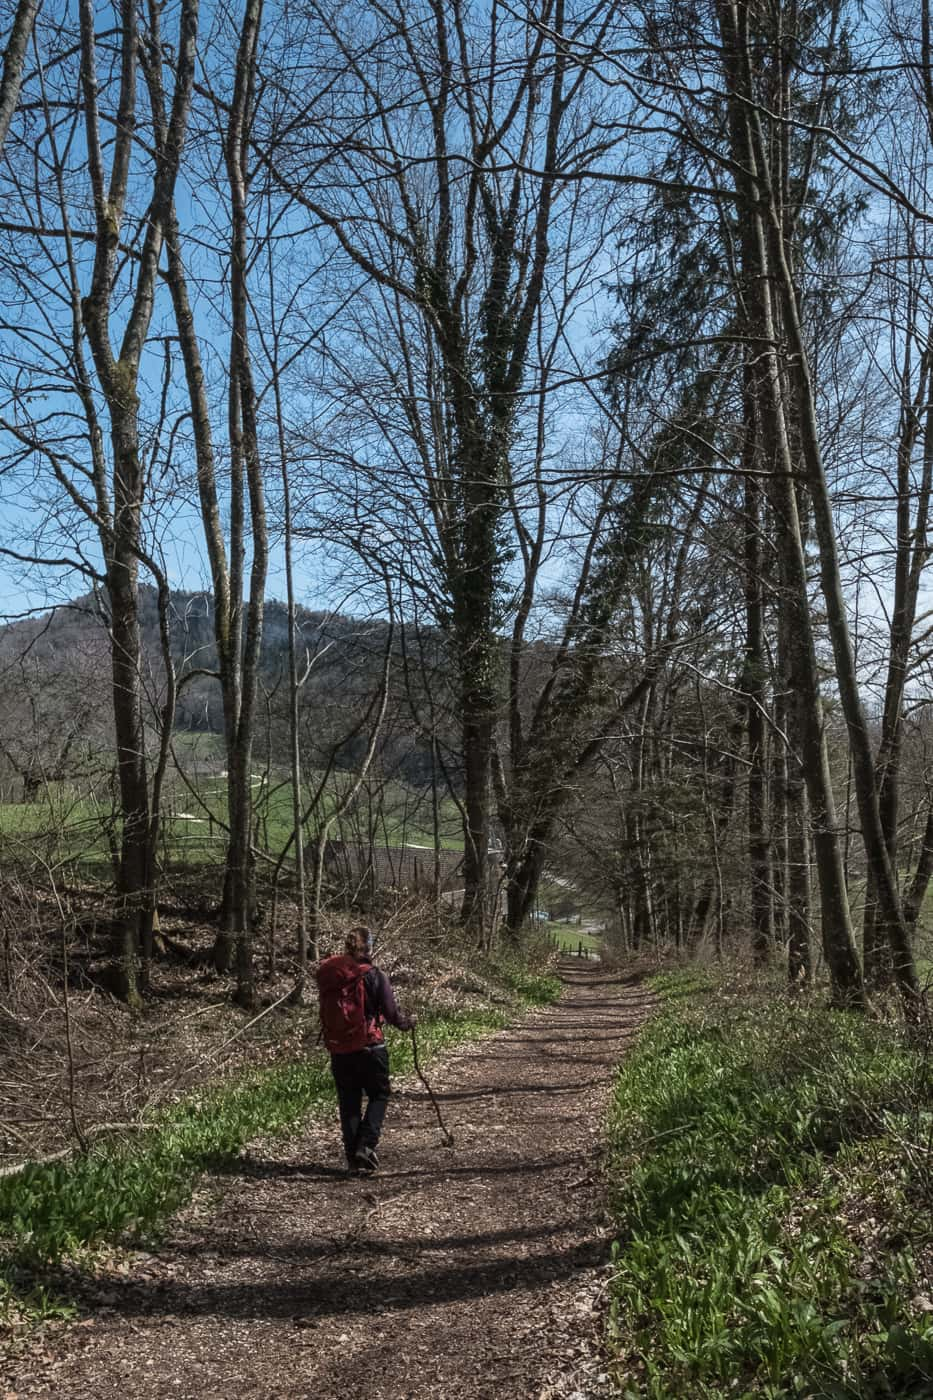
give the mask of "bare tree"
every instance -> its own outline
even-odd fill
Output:
[[[420,455],[421,480],[438,622],[447,635],[459,671],[465,823],[465,921],[480,931],[487,922],[487,856],[491,832],[490,765],[502,694],[497,629],[508,592],[509,475],[527,398],[540,374],[534,328],[550,294],[550,277],[572,231],[579,194],[561,184],[558,168],[575,159],[591,140],[587,67],[567,73],[565,29],[581,47],[600,43],[614,9],[568,17],[563,0],[547,4],[534,25],[497,4],[483,13],[455,5],[355,9],[353,26],[343,24],[343,11],[314,10],[323,54],[342,68],[341,98],[316,98],[313,129],[297,108],[290,150],[279,150],[272,164],[279,183],[330,231],[340,257],[380,291],[389,318],[422,357],[423,372],[414,376],[404,346],[391,373],[408,418],[407,430]],[[323,150],[315,140],[323,122],[335,138]],[[413,120],[406,93],[413,83],[421,107]],[[521,174],[518,162],[541,165],[543,173]]]
[[[116,984],[130,1000],[136,999],[137,959],[150,938],[154,904],[154,844],[158,816],[153,817],[147,760],[138,611],[138,576],[141,563],[165,591],[165,572],[142,532],[151,461],[140,433],[140,379],[153,314],[161,252],[184,143],[192,89],[198,17],[197,0],[186,0],[180,9],[171,109],[158,152],[137,139],[145,121],[138,111],[140,53],[147,54],[153,82],[161,88],[164,60],[159,10],[151,7],[143,24],[133,4],[119,5],[103,59],[99,52],[93,5],[80,5],[78,41],[70,53],[80,61],[80,106],[65,102],[63,115],[51,101],[41,61],[35,76],[40,145],[50,171],[57,224],[45,222],[45,194],[29,209],[27,229],[45,256],[50,297],[43,306],[31,287],[23,324],[26,345],[43,343],[53,351],[50,360],[30,367],[8,397],[3,426],[14,447],[42,461],[56,487],[76,545],[70,560],[38,545],[29,556],[36,562],[75,568],[104,586],[111,637],[112,688],[122,815],[117,886],[119,903],[114,947]],[[74,435],[67,409],[47,423],[34,409],[36,386],[46,379],[50,364],[60,374],[63,390],[75,398],[85,424],[83,437]],[[73,226],[73,211],[79,178],[94,216],[94,230]],[[129,203],[141,185],[147,192],[146,217],[138,235],[125,229],[138,213]],[[26,202],[19,160],[9,163],[10,187]],[[78,251],[88,242],[94,247],[90,266]],[[85,551],[85,542],[95,541],[100,566]],[[79,168],[73,155],[76,142],[86,151]],[[103,123],[112,121],[115,135],[103,138]],[[109,450],[101,418],[103,410],[109,423]],[[157,761],[156,786],[165,760]]]

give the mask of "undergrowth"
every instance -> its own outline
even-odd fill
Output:
[[[541,971],[527,965],[517,959],[501,960],[495,966],[495,979],[504,987],[518,1006],[550,1005],[558,999],[561,989],[560,979],[551,973]]]
[[[283,1135],[308,1116],[334,1107],[335,1093],[327,1056],[320,1050],[307,1059],[252,1071],[194,1094],[154,1117],[140,1133],[94,1146],[86,1154],[53,1163],[28,1165],[20,1174],[0,1179],[0,1320],[67,1315],[67,1305],[42,1288],[42,1270],[91,1246],[123,1236],[145,1236],[189,1198],[199,1175],[233,1161],[249,1142],[261,1137]],[[419,1056],[425,1059],[459,1043],[501,1029],[510,1019],[505,1008],[422,1011],[418,1024]],[[553,1000],[560,988],[557,979],[522,968],[517,964],[496,969],[497,980],[508,989],[510,1009]],[[387,1030],[394,1075],[413,1069],[412,1043],[409,1035]]]
[[[624,1395],[668,1400],[766,1396],[774,1400],[862,1400],[933,1396],[933,1156],[933,1089],[928,1058],[905,1048],[893,1029],[856,1016],[759,997],[753,1004],[712,994],[708,979],[690,972],[654,979],[666,1003],[620,1069],[610,1119],[613,1204],[618,1226],[611,1296],[611,1333]]]

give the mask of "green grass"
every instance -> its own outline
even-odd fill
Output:
[[[604,901],[594,898],[586,886],[578,886],[556,881],[545,874],[539,883],[537,900],[539,908],[566,918],[568,914],[581,917],[587,921],[604,922],[611,914]],[[560,918],[556,917],[554,922],[558,922]]]
[[[612,1196],[619,1234],[614,1253],[610,1331],[625,1395],[664,1400],[764,1396],[784,1400],[824,1397],[840,1400],[933,1395],[933,1313],[921,1262],[933,1244],[933,1169],[925,1152],[933,1134],[933,1101],[928,1065],[900,1045],[891,1030],[846,1014],[763,1001],[751,1007],[701,999],[703,978],[658,980],[668,1005],[644,1033],[619,1073],[610,1120]]]
[[[51,786],[45,800],[32,803],[0,804],[0,864],[29,864],[38,856],[52,869],[64,867],[80,868],[96,878],[108,878],[112,872],[107,832],[111,808],[63,784]]]
[[[562,951],[573,954],[577,952],[580,945],[592,952],[599,952],[602,946],[602,940],[598,937],[581,931],[578,925],[567,922],[552,921],[541,925],[541,931],[552,939]]]
[[[505,987],[518,1007],[553,1004],[558,998],[562,987],[560,979],[552,974],[530,968],[517,959],[500,959],[493,967],[494,979]]]
[[[193,764],[208,762],[222,762],[225,758],[225,743],[223,734],[205,731],[174,730],[172,737],[172,745],[176,756],[181,760]]]
[[[433,848],[433,834],[428,828],[431,810],[424,794],[419,798],[404,784],[393,781],[386,783],[381,795],[384,820],[380,819],[375,834],[376,845],[398,846],[410,844]],[[277,854],[283,849],[292,832],[292,786],[280,775],[274,775],[269,790],[253,789],[263,799],[256,804],[260,835],[270,853]],[[366,798],[362,792],[348,814],[334,825],[332,837],[350,842],[366,841]],[[440,817],[442,849],[462,850],[462,824],[454,803],[447,801],[442,804]],[[355,779],[354,774],[338,773],[330,779],[334,794],[325,797],[325,807],[335,801],[337,793]],[[217,802],[217,815],[225,811],[226,789],[223,780],[217,780],[210,785],[212,807]],[[306,801],[316,780],[311,774],[304,788]],[[182,810],[195,811],[187,806]]]

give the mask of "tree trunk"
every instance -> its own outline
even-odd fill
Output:
[[[928,557],[927,532],[933,465],[933,406],[929,403],[930,351],[923,352],[916,395],[910,393],[910,357],[912,337],[908,334],[904,352],[902,396],[897,458],[897,492],[894,594],[889,633],[889,647],[880,743],[876,760],[879,816],[886,848],[893,872],[897,867],[900,770],[903,726],[903,703],[916,618],[921,574]],[[874,873],[868,875],[863,931],[865,980],[872,986],[882,987],[892,979],[892,950],[885,931]],[[914,522],[910,512],[912,458],[920,430],[924,420],[923,468]],[[913,923],[905,907],[904,916],[909,928]],[[921,420],[923,402],[928,406]]]
[[[525,840],[520,859],[507,870],[506,893],[506,915],[507,927],[513,939],[517,938],[526,920],[535,906],[540,879],[543,872],[547,848],[545,836],[538,828],[532,828]],[[507,850],[511,849],[507,832]]]
[[[770,776],[770,820],[772,837],[771,850],[771,874],[773,893],[774,935],[776,947],[784,947],[788,938],[787,910],[788,894],[788,775],[790,758],[784,738],[788,727],[788,708],[779,669],[775,689],[773,712],[774,728]]]
[[[781,711],[789,742],[784,751],[784,806],[786,825],[786,932],[788,951],[788,982],[793,989],[808,984],[812,978],[809,814],[805,779],[799,756],[799,737],[802,726],[798,698],[792,687],[792,677],[788,659],[789,645],[787,613],[782,607],[778,620],[778,662],[779,684],[782,695]]]
[[[143,715],[138,608],[138,565],[142,556],[140,530],[146,478],[140,458],[138,382],[140,362],[152,318],[156,280],[185,135],[194,69],[198,16],[197,0],[186,0],[181,9],[175,67],[176,83],[170,119],[166,119],[159,64],[148,69],[157,153],[147,225],[118,355],[111,344],[111,311],[117,277],[120,234],[130,177],[136,119],[137,74],[141,45],[136,10],[129,0],[121,3],[119,100],[115,129],[106,142],[112,159],[108,180],[105,176],[98,101],[95,13],[90,0],[80,0],[81,74],[86,155],[95,213],[96,239],[90,291],[79,307],[111,420],[112,468],[112,519],[101,465],[96,471],[95,510],[104,559],[111,614],[112,673],[122,829],[117,876],[118,911],[114,951],[119,989],[131,1001],[138,997],[138,957],[150,945],[154,907],[155,846],[159,823],[151,818]],[[162,48],[157,11],[152,10],[150,41],[160,56]]]
[[[329,828],[326,826],[319,830],[311,848],[311,865],[310,898],[308,904],[308,931],[313,951],[314,960],[319,960],[320,953],[321,915],[322,909],[324,872]]]
[[[431,741],[431,801],[433,856],[432,879],[432,900],[436,924],[439,929],[440,924],[442,901],[442,866],[441,855],[442,845],[440,809],[438,746],[436,729],[432,722]]]
[[[820,888],[822,938],[835,1003],[860,1007],[863,1003],[862,979],[854,943],[823,719],[818,667],[812,631],[805,565],[790,454],[781,413],[779,372],[773,356],[768,356],[767,410],[764,419],[769,439],[777,444],[779,453],[771,486],[781,570],[780,606],[785,618],[787,679],[788,691],[796,700],[796,736],[800,745],[814,832],[813,839]]]
[[[19,100],[25,55],[31,39],[39,0],[19,0],[4,54],[2,77],[0,81],[0,156],[3,151],[9,128]]]
[[[139,965],[148,886],[149,799],[142,706],[138,612],[138,459],[132,433],[114,431],[115,498],[116,506],[112,550],[108,559],[106,577],[111,620],[113,702],[122,824],[117,882],[118,903],[113,942],[114,976],[117,993],[133,1004],[139,1001]]]
[[[780,338],[769,279],[773,249],[762,217],[761,194],[768,174],[761,169],[764,147],[753,139],[749,106],[756,98],[751,77],[747,9],[719,4],[727,81],[731,93],[730,126],[743,225],[742,244],[742,293],[748,328],[753,344],[760,345],[759,419],[766,462],[772,465],[770,488],[781,573],[781,605],[786,612],[788,645],[787,664],[791,691],[798,696],[801,746],[814,827],[814,843],[821,894],[821,923],[824,949],[836,1004],[857,1007],[864,1005],[862,978],[854,943],[824,728],[819,674],[813,632],[787,416],[787,405],[776,348]]]
[[[228,769],[228,783],[235,785],[230,797],[230,901],[226,928],[233,942],[237,1002],[250,1008],[255,1002],[253,947],[254,866],[252,856],[252,803],[251,770],[268,552],[255,390],[249,346],[247,171],[247,137],[253,114],[256,61],[263,0],[246,0],[236,64],[234,91],[225,144],[225,158],[232,209],[230,281],[231,313],[229,427],[234,477],[242,474],[248,498],[252,550],[239,713],[236,728],[234,765]]]
[[[479,938],[485,937],[489,917],[487,879],[490,832],[490,782],[495,711],[495,693],[483,675],[490,665],[488,638],[477,639],[477,650],[484,655],[477,663],[480,674],[476,675],[470,662],[463,689],[463,718],[462,723],[464,778],[464,891],[461,916],[464,926]]]
[[[745,587],[746,648],[742,687],[747,697],[748,784],[747,798],[748,844],[750,861],[752,948],[755,961],[764,964],[772,955],[774,940],[770,841],[767,826],[766,726],[765,721],[766,691],[765,687],[766,665],[764,646],[764,592],[761,526],[761,491],[757,475],[759,463],[755,369],[746,361],[743,390],[744,443],[743,448],[744,483]]]
[[[928,809],[921,849],[915,870],[905,902],[905,916],[908,920],[911,928],[915,927],[919,919],[930,881],[933,876],[933,800]]]
[[[869,873],[877,892],[878,910],[892,950],[895,977],[908,1015],[914,1018],[921,997],[909,931],[905,920],[881,817],[871,739],[859,689],[841,581],[831,501],[822,460],[815,401],[806,342],[801,325],[796,292],[784,242],[782,223],[770,184],[770,176],[763,154],[767,149],[758,112],[752,109],[744,115],[750,129],[750,154],[762,177],[759,194],[764,195],[765,213],[763,220],[760,201],[755,203],[755,224],[761,229],[760,274],[771,271],[790,350],[788,372],[794,387],[804,476],[810,492],[820,560],[820,578],[835,666],[836,678],[849,735],[858,808]],[[752,61],[746,49],[746,64]],[[791,466],[789,451],[785,460]]]
[[[651,874],[651,846],[645,835],[643,818],[636,814],[634,821],[635,855],[634,882],[633,939],[635,947],[656,946],[657,934]]]

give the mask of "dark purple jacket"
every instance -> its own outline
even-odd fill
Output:
[[[365,1014],[368,1027],[370,1027],[370,1045],[381,1044],[385,1041],[380,1025],[385,1022],[403,1031],[410,1029],[412,1024],[410,1018],[402,1014],[399,1010],[391,983],[385,973],[375,966],[371,966],[365,973],[364,980]]]

